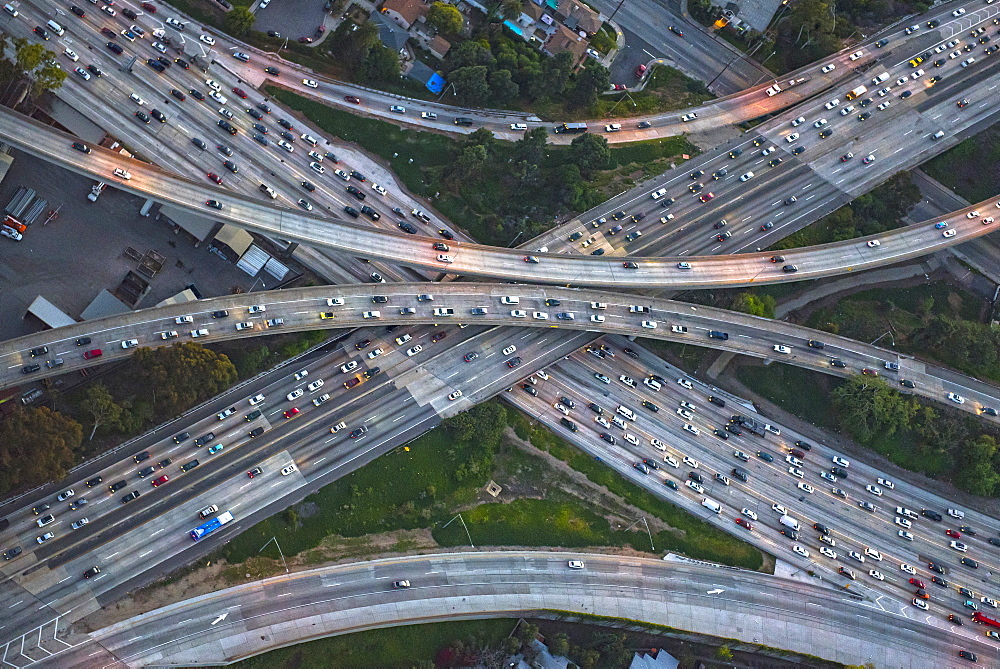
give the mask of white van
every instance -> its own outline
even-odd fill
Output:
[[[299,137],[304,141],[313,146],[315,146],[318,144],[318,140],[312,136],[306,133],[304,133]]]
[[[876,85],[880,84],[885,81],[889,78],[889,72],[884,72],[880,74],[872,79],[872,84]]]
[[[4,9],[12,16],[16,18],[19,14],[18,10],[12,5],[10,4],[4,4]]]
[[[64,36],[64,28],[59,24],[52,20],[49,20],[46,25],[51,31],[60,36]]]
[[[902,507],[896,507],[895,510],[896,514],[913,520],[918,520],[918,515],[913,511],[909,509]]]
[[[636,419],[636,415],[633,411],[622,405],[617,406],[617,412],[630,420],[635,421]]]
[[[721,514],[722,507],[720,503],[716,501],[706,497],[701,502],[702,506],[712,511],[717,514]]]
[[[516,296],[504,296],[501,298],[501,302],[506,305],[515,305],[519,303],[519,298]]]
[[[648,377],[644,379],[644,384],[652,389],[657,392],[663,387],[656,379],[648,378]]]

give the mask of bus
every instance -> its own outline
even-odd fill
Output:
[[[189,532],[192,539],[196,541],[211,533],[223,525],[233,520],[231,512],[227,511],[223,513]]]
[[[561,134],[566,134],[583,133],[588,131],[588,126],[584,123],[565,123],[555,127],[555,132]]]

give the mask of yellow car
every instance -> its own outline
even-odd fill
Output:
[[[332,312],[321,312],[320,314],[320,318],[323,319],[334,319],[335,317],[334,313]]]
[[[912,67],[916,67],[923,62],[924,59],[922,57],[918,56],[910,60],[909,63]]]

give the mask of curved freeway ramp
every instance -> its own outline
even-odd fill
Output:
[[[847,591],[714,565],[592,554],[511,551],[443,554],[394,558],[315,569],[242,585],[176,603],[85,635],[68,632],[60,641],[73,645],[40,662],[40,666],[111,667],[219,665],[307,640],[376,628],[452,620],[526,615],[554,611],[636,620],[723,638],[762,644],[848,664],[909,669],[956,666],[958,649],[971,650],[988,663],[1000,659],[997,650],[972,626],[952,628],[946,621],[928,620],[916,611],[885,611],[873,604],[861,602]],[[585,569],[568,569],[567,559],[584,560]],[[396,580],[409,580],[408,588],[393,588]]]
[[[560,285],[647,288],[666,287],[680,289],[731,287],[821,278],[891,264],[930,253],[992,232],[1000,223],[982,224],[997,211],[995,198],[948,216],[948,229],[939,231],[931,220],[874,236],[783,252],[784,261],[774,263],[769,252],[719,256],[632,258],[551,253],[526,256],[523,251],[453,241],[444,255],[431,247],[438,239],[415,236],[358,223],[310,215],[171,174],[163,169],[95,146],[91,155],[70,148],[76,138],[5,108],[0,108],[0,137],[13,146],[75,172],[92,176],[119,188],[196,214],[207,215],[253,231],[318,247],[332,248],[367,258],[380,258],[407,265],[454,274]],[[221,211],[207,208],[204,203],[211,199],[224,203]],[[965,212],[979,209],[984,217],[967,218]],[[128,178],[114,175],[117,167],[127,170]],[[625,267],[631,259],[637,267]]]

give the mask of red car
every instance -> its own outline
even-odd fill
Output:
[[[94,349],[89,351],[84,352],[83,357],[87,360],[102,356],[102,349]]]
[[[360,378],[356,377],[351,379],[350,379],[343,384],[346,389],[350,389],[361,383]]]
[[[158,487],[163,484],[169,481],[169,477],[166,475],[164,475],[152,481],[152,487]]]
[[[955,530],[949,529],[945,531],[947,536],[952,538],[957,539],[961,538],[961,534]]]
[[[909,583],[919,589],[924,589],[925,585],[922,581],[916,578],[910,578]]]
[[[442,340],[447,336],[447,332],[439,332],[432,337],[431,342],[435,343]]]
[[[313,38],[309,37],[302,37],[297,40],[301,43],[306,43],[306,44],[314,42]]]
[[[347,102],[355,104],[360,104],[361,101],[359,97],[348,95],[344,98]]]
[[[208,173],[206,177],[213,181],[217,184],[221,185],[222,183],[222,179],[217,174],[213,173]]]
[[[613,84],[612,86],[612,90],[617,91],[622,90],[626,90],[627,87],[623,84]]]
[[[862,370],[862,374],[876,377],[879,375],[877,371],[869,368],[865,368]]]
[[[735,522],[746,529],[752,531],[752,524],[744,518],[736,518]]]
[[[714,194],[710,192],[704,194],[699,197],[700,201],[704,203],[709,201],[714,198]]]
[[[647,71],[647,65],[641,64],[636,68],[635,73],[636,77],[641,79]]]
[[[153,4],[146,2],[142,2],[141,6],[144,10],[154,15],[157,11],[157,9]]]
[[[234,87],[231,91],[239,97],[244,99],[248,97],[246,92],[242,89],[237,87]]]
[[[253,478],[263,473],[262,467],[255,467],[255,468],[247,472],[248,477],[252,479]]]
[[[300,413],[300,410],[296,407],[291,408],[291,409],[284,411],[283,416],[287,419],[291,418]]]

